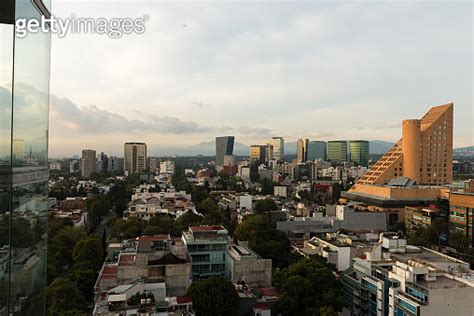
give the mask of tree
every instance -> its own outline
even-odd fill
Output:
[[[448,239],[449,246],[454,248],[459,252],[465,252],[468,248],[469,245],[468,240],[463,232],[459,231],[455,231],[449,235],[449,241]]]
[[[141,235],[143,230],[143,222],[135,217],[129,217],[127,220],[121,219],[116,220],[115,225],[115,226],[118,230],[123,238],[129,238],[136,237]]]
[[[200,209],[200,211],[204,214],[208,213],[213,213],[217,211],[218,209],[218,207],[215,201],[215,200],[210,197],[207,198],[201,202]]]
[[[214,315],[218,316],[237,315],[239,306],[239,298],[234,286],[231,282],[223,277],[212,277],[208,279],[193,282],[186,293],[192,298],[193,303],[193,307],[195,310],[197,315]]]
[[[255,203],[254,207],[254,211],[257,213],[262,213],[270,211],[278,210],[278,206],[273,199],[265,199],[263,200],[259,200]]]
[[[249,241],[249,246],[262,257],[268,259],[272,259],[273,266],[281,268],[287,266],[291,251],[290,243],[286,235],[272,226],[267,216],[263,214],[254,214],[246,216],[242,222],[236,227],[234,234],[238,239]]]
[[[48,280],[54,280],[55,277],[66,274],[72,267],[74,263],[73,252],[77,243],[87,236],[84,229],[66,226],[55,236],[48,240],[48,256],[47,260],[48,268],[48,275],[47,273]]]
[[[75,282],[67,278],[60,277],[55,279],[48,287],[47,292],[48,315],[52,316],[73,315],[85,315],[86,305],[85,301]]]
[[[102,265],[103,258],[103,254],[102,245],[100,239],[96,237],[90,236],[86,238],[79,241],[74,248],[73,255],[74,263],[77,265],[87,266],[89,268],[93,270],[98,270]]]
[[[275,273],[273,282],[280,292],[280,296],[275,306],[275,311],[286,315],[335,315],[334,311],[339,311],[342,303],[342,286],[330,269],[318,262],[311,259],[305,258],[289,266],[289,267]]]

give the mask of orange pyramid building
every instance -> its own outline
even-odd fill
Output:
[[[403,121],[402,128],[402,138],[373,165],[364,176],[359,179],[350,191],[357,190],[357,185],[382,185],[388,183],[389,180],[398,177],[406,177],[411,179],[420,185],[444,185],[452,182],[453,125],[453,103],[433,107],[420,119],[408,119]]]

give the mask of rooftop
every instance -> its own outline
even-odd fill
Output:
[[[217,231],[226,230],[223,226],[219,225],[211,225],[207,226],[203,225],[201,226],[190,226],[189,229],[193,232],[204,232]]]

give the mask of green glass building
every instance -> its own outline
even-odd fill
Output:
[[[329,161],[336,162],[342,162],[347,161],[347,141],[328,141],[327,146],[327,158]]]
[[[350,161],[362,166],[367,167],[368,167],[369,155],[369,141],[361,140],[357,140],[355,141],[350,141]]]
[[[327,145],[325,141],[310,141],[308,145],[308,160],[309,160],[313,161],[319,159],[326,160],[327,158]]]
[[[39,32],[21,37],[17,36],[14,22],[17,18],[38,19],[42,16],[49,17],[49,1],[33,0],[1,0],[0,5],[0,315],[45,315],[47,227],[48,213],[48,140],[50,33]]]

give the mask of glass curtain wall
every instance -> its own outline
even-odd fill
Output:
[[[0,7],[0,315],[46,315],[45,293],[46,279],[46,261],[48,205],[48,127],[49,91],[50,35],[40,32],[21,38],[15,36],[14,21],[19,18],[38,19],[43,15],[49,16],[49,3],[38,0],[0,0]]]

